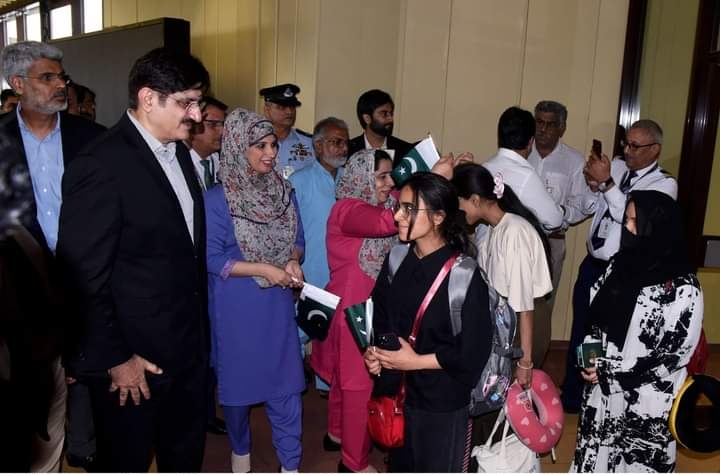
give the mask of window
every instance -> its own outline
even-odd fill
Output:
[[[12,44],[18,42],[17,25],[16,17],[12,16],[13,17],[7,17],[4,21],[5,38],[4,39],[5,45]]]
[[[72,23],[72,5],[69,4],[58,8],[55,8],[50,11],[50,38],[55,39],[72,36],[73,32]]]
[[[101,30],[103,27],[103,0],[83,0],[83,33],[87,33]]]
[[[25,31],[25,40],[42,41],[40,11],[40,7],[39,3],[34,3],[24,9]]]

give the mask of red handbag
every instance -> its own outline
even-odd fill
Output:
[[[375,442],[387,448],[394,448],[401,447],[404,442],[405,423],[404,418],[405,380],[404,375],[399,390],[395,396],[385,396],[371,397],[368,403],[368,429],[371,439]],[[418,309],[408,341],[410,345],[414,348],[421,321],[428,306],[442,282],[450,271],[459,255],[457,253],[448,259],[435,279]]]

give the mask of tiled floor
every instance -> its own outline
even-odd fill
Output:
[[[301,472],[336,472],[339,454],[325,452],[322,448],[322,441],[326,428],[326,400],[322,399],[312,387],[304,396],[304,434],[303,439],[304,451]],[[253,439],[252,456],[253,472],[278,472],[279,465],[272,446],[269,425],[261,406],[252,411],[251,426]],[[542,472],[567,472],[574,451],[577,420],[577,415],[566,415],[564,432],[555,450],[557,460],[554,464],[549,456],[541,457]],[[230,472],[230,449],[227,437],[208,434],[206,452],[203,468],[203,472]],[[677,472],[720,472],[720,452],[710,455],[700,455],[680,449]],[[550,352],[544,368],[558,384],[564,375],[564,351],[555,349]],[[715,347],[707,373],[720,378],[720,352]],[[384,472],[383,453],[376,449],[370,455],[372,464]]]

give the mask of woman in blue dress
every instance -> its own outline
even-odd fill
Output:
[[[301,456],[302,411],[301,394],[305,387],[295,316],[292,288],[302,286],[303,275],[299,263],[304,247],[302,227],[290,184],[274,170],[278,147],[272,124],[265,117],[237,108],[226,119],[221,151],[219,172],[222,186],[217,186],[206,193],[207,246],[212,344],[211,360],[218,375],[218,390],[232,446],[232,472],[248,472],[250,468],[249,410],[253,404],[264,403],[272,428],[272,438],[283,473],[298,470]]]

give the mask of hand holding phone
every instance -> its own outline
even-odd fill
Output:
[[[379,348],[385,350],[389,350],[393,351],[400,350],[401,346],[397,335],[393,333],[386,333],[375,336],[375,345]]]

